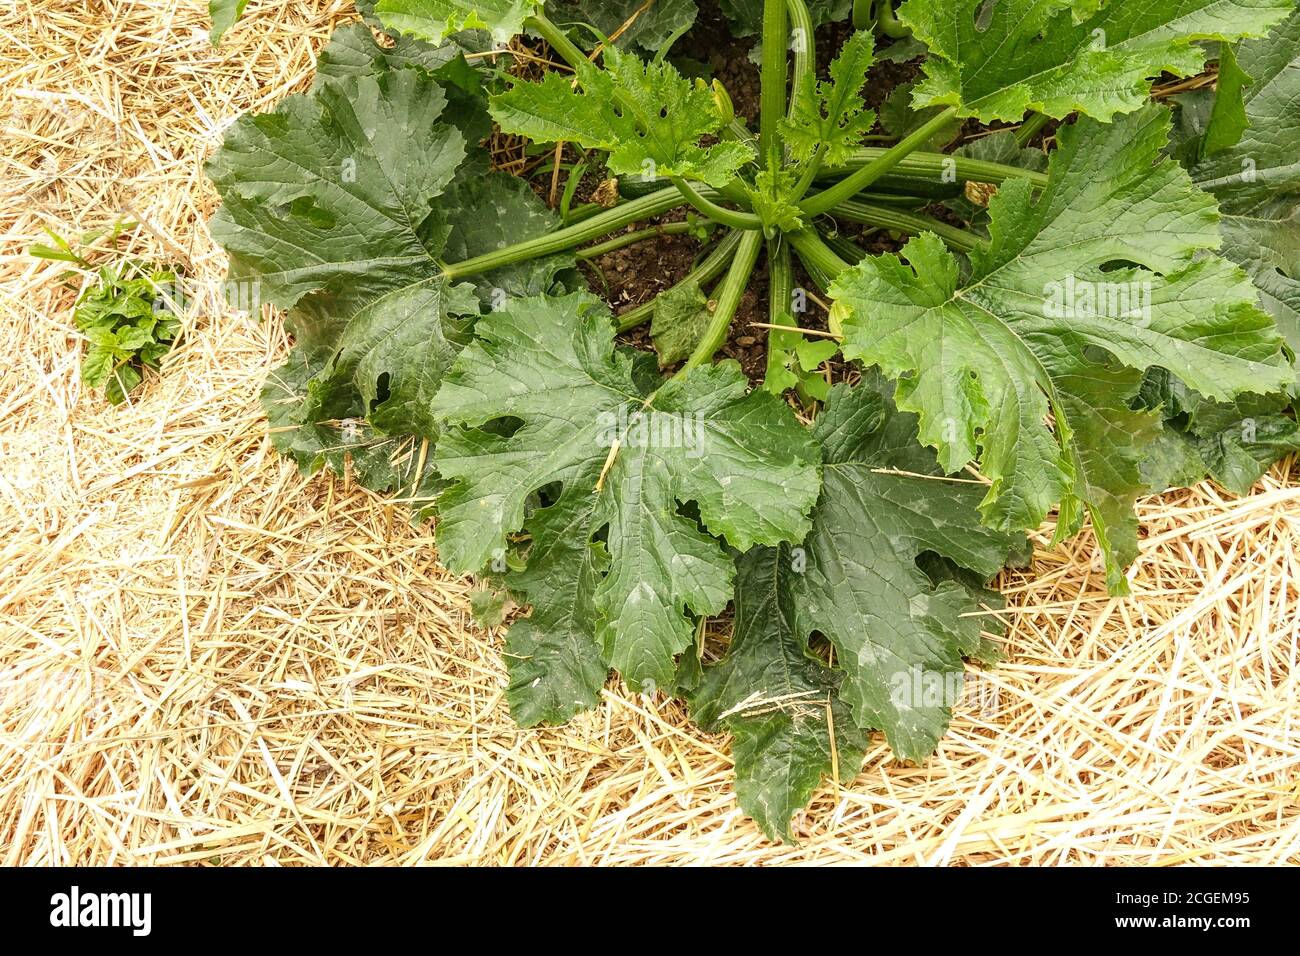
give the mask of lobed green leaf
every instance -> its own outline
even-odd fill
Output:
[[[1152,0],[1148,2],[1113,2],[1083,6],[1071,0],[907,0],[898,9],[899,16],[929,48],[924,80],[917,88],[914,103],[918,108],[938,104],[957,105],[960,115],[978,117],[983,123],[998,120],[1016,122],[1033,110],[1060,119],[1075,111],[1103,120],[1140,109],[1150,93],[1152,78],[1166,72],[1185,77],[1202,70],[1205,53],[1194,41],[1211,39],[1227,41],[1262,35],[1293,11],[1293,0]]]
[[[1254,288],[1237,266],[1204,253],[1218,245],[1215,207],[1175,162],[1158,160],[1169,134],[1169,111],[1155,104],[1106,126],[1088,119],[1060,130],[1046,188],[1036,203],[1026,181],[1006,182],[990,204],[990,244],[972,254],[969,276],[937,237],[927,233],[909,242],[901,254],[868,258],[834,282],[835,318],[844,326],[844,354],[900,378],[899,406],[919,414],[921,441],[939,449],[941,463],[950,473],[975,460],[992,484],[980,508],[991,527],[1008,530],[1035,526],[1060,502],[1059,535],[1073,533],[1086,507],[1107,557],[1110,585],[1122,590],[1122,568],[1136,553],[1136,526],[1131,503],[1145,487],[1138,472],[1142,449],[1158,427],[1153,415],[1129,408],[1147,367],[1167,368],[1200,394],[1215,400],[1280,390],[1293,379],[1273,321],[1255,305]]]

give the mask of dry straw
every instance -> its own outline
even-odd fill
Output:
[[[516,730],[505,707],[500,635],[475,629],[465,612],[470,583],[439,568],[428,529],[412,529],[390,505],[342,480],[304,479],[269,450],[255,392],[287,347],[280,324],[194,308],[181,346],[129,406],[114,409],[79,387],[70,308],[83,275],[63,286],[60,267],[23,254],[45,223],[66,233],[135,218],[125,251],[178,263],[199,280],[218,280],[224,265],[203,227],[216,199],[200,168],[228,121],[309,84],[314,53],[352,6],[344,0],[257,0],[218,52],[209,48],[203,0],[11,0],[0,15],[4,312],[0,338],[0,863],[44,864],[782,863],[787,862],[1169,864],[1300,862],[1299,485],[1282,465],[1242,500],[1207,485],[1143,502],[1143,546],[1129,600],[1108,599],[1091,539],[1039,552],[1030,572],[1009,576],[1009,663],[984,677],[937,754],[922,767],[897,764],[879,741],[852,787],[824,789],[798,824],[801,847],[771,845],[735,808],[726,740],[693,730],[679,705],[632,695],[612,683],[599,710],[560,730]]]

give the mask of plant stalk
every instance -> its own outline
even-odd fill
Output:
[[[894,39],[902,39],[912,35],[912,29],[900,22],[893,8],[892,0],[879,0],[877,20],[881,32]]]
[[[854,0],[852,15],[853,28],[857,31],[870,30],[874,29],[877,21],[876,7],[876,0]]]
[[[1026,147],[1033,138],[1051,120],[1046,114],[1034,113],[1023,122],[1015,134],[1017,144],[1022,148]]]
[[[794,108],[807,84],[814,82],[816,68],[814,27],[805,0],[787,0],[787,8],[793,40],[794,66],[791,83],[788,115],[792,113]]]
[[[868,253],[853,241],[842,235],[828,236],[821,237],[833,251],[851,265],[855,265],[867,257]]]
[[[562,59],[580,75],[593,65],[587,57],[568,37],[560,27],[539,12],[525,19],[525,27],[540,35]]]
[[[851,266],[836,254],[812,228],[805,228],[798,231],[786,234],[801,260],[809,270],[823,276],[828,280],[832,280]]]
[[[786,0],[764,0],[763,11],[760,84],[760,152],[762,165],[772,165],[773,153],[778,150],[777,131],[778,124],[786,112],[786,52],[787,45]]]
[[[903,159],[927,142],[956,115],[956,107],[947,107],[911,134],[873,160],[829,188],[803,200],[799,205],[807,215],[819,215],[828,211],[843,201],[851,198],[898,165]]]
[[[824,153],[824,146],[819,143],[799,179],[790,198],[790,202],[797,203],[805,196],[815,180],[820,170]]]
[[[925,215],[894,207],[871,204],[855,200],[847,200],[834,208],[831,213],[835,217],[872,226],[896,230],[914,235],[927,231],[935,233],[949,246],[963,252],[969,252],[986,244],[982,238],[970,232]]]
[[[725,278],[715,291],[714,298],[716,305],[711,322],[700,342],[677,375],[682,375],[698,365],[709,362],[726,341],[729,328],[752,273],[763,241],[762,233],[757,231],[746,231],[741,233],[741,237],[736,253]]]
[[[919,177],[941,177],[948,173],[960,182],[970,181],[999,184],[1009,179],[1027,178],[1036,189],[1043,189],[1047,184],[1048,177],[1044,174],[1015,166],[933,152],[917,151],[902,158],[890,172],[895,174]],[[876,161],[890,150],[884,148],[868,147],[857,150],[852,160],[844,166],[823,166],[818,175],[828,178],[843,176]]]
[[[733,228],[748,230],[762,230],[763,223],[760,217],[752,213],[728,209],[716,203],[696,190],[694,185],[679,177],[675,177],[670,180],[685,199],[700,212],[710,219]]]
[[[702,287],[723,273],[733,258],[744,232],[734,230],[727,233],[717,244],[709,255],[680,281],[664,292],[644,303],[617,317],[618,331],[624,332],[650,319],[653,315],[655,303],[660,296],[668,294],[693,283]]]
[[[491,271],[504,266],[564,251],[605,236],[632,223],[661,214],[679,206],[686,202],[677,188],[666,188],[625,203],[581,222],[546,235],[456,263],[442,264],[443,276],[450,280],[457,280]]]
[[[791,307],[794,286],[790,247],[786,241],[774,240],[767,243],[767,258],[769,274],[769,323],[775,326],[797,326]],[[778,360],[779,348],[785,347],[783,341],[777,338],[784,333],[771,329],[767,341],[767,357],[764,382],[784,369]]]
[[[574,253],[577,258],[584,260],[593,259],[649,239],[665,236],[682,235],[699,228],[698,220],[694,222],[677,222],[648,227],[612,238],[601,243],[580,249]]]

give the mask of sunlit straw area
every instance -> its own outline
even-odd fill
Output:
[[[198,298],[188,308],[182,343],[125,406],[79,384],[80,347],[70,309],[89,275],[26,254],[45,226],[67,237],[125,218],[139,223],[118,245],[126,254],[178,266],[200,289],[217,287],[226,265],[204,226],[217,200],[201,166],[232,118],[305,88],[332,25],[356,17],[348,0],[256,0],[217,51],[208,43],[206,0],[11,0],[0,14],[0,218],[5,319],[0,329],[0,862],[7,864],[513,864],[688,863],[1193,864],[1300,863],[1300,489],[1293,458],[1238,500],[1209,484],[1143,502],[1143,547],[1128,599],[1110,599],[1091,537],[1054,549],[1044,528],[1032,568],[1009,575],[1007,663],[974,679],[951,732],[925,766],[896,763],[880,737],[851,787],[826,786],[796,823],[799,846],[772,844],[735,806],[727,739],[693,729],[681,705],[608,685],[601,708],[560,729],[517,730],[507,713],[501,635],[477,628],[467,610],[472,583],[440,568],[429,527],[412,528],[401,509],[341,478],[303,477],[271,449],[256,393],[288,346],[278,318],[241,315]]]

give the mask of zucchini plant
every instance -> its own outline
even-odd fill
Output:
[[[736,115],[724,86],[682,76],[661,48],[678,31],[670,15],[621,42],[600,42],[608,15],[576,34],[561,28],[595,5],[518,0],[381,0],[363,8],[390,37],[380,44],[363,24],[342,27],[322,53],[313,90],[235,124],[207,168],[224,201],[210,228],[229,253],[232,281],[257,283],[262,299],[284,310],[297,345],[263,390],[275,445],[309,471],[326,465],[409,502],[418,521],[435,515],[439,557],[451,571],[479,574],[529,610],[508,628],[509,706],[520,725],[556,724],[595,704],[612,667],[633,690],[684,695],[701,724],[733,733],[739,803],[773,838],[792,838],[790,820],[828,773],[852,780],[876,731],[901,759],[924,761],[946,732],[968,663],[997,660],[997,596],[987,583],[1027,555],[1026,534],[1054,513],[1058,541],[1090,521],[1116,595],[1139,545],[1134,499],[1150,489],[1212,473],[1239,487],[1297,442],[1289,395],[1295,384],[1300,129],[1295,122],[1300,24],[1289,0],[1053,0],[907,0],[903,3],[740,2],[761,34],[761,108],[752,125]],[[585,287],[579,260],[659,235],[649,224],[681,208],[711,224],[711,246],[668,292],[619,314]],[[631,186],[612,204],[554,214],[521,179],[491,169],[484,143],[493,127],[536,144],[572,143]],[[880,32],[927,53],[909,101],[891,97],[888,146],[863,95]],[[467,29],[497,45],[527,31],[568,66],[525,78],[492,76],[463,57]],[[720,353],[758,268],[769,291],[767,369],[754,381]],[[1198,75],[1217,48],[1220,89],[1170,105],[1151,95],[1157,77]],[[813,8],[857,25],[819,74]],[[829,330],[800,327],[801,275],[830,300]],[[912,237],[900,249],[871,255],[843,229],[850,223]],[[659,355],[631,347],[623,333],[649,322]],[[705,645],[710,623],[732,621],[725,654]],[[983,131],[950,153],[932,151],[962,128]],[[1023,146],[1056,121],[1050,156]],[[838,352],[834,384],[813,371]]]

